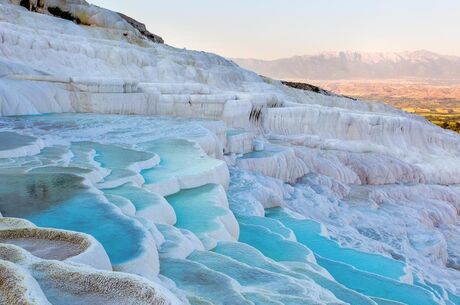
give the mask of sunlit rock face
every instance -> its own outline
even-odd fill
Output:
[[[422,119],[379,104],[363,103],[342,97],[289,88],[276,81],[260,77],[214,54],[176,49],[148,36],[140,25],[131,23],[116,13],[78,1],[0,1],[0,215],[0,304],[373,304],[443,305],[460,304],[460,136],[436,127]]]

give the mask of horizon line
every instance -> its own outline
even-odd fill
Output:
[[[441,53],[424,49],[407,50],[395,51],[374,51],[356,50],[352,50],[348,49],[346,50],[337,50],[335,51],[327,50],[315,52],[289,56],[273,58],[274,59],[266,59],[250,57],[229,57],[217,54],[231,60],[246,60],[269,61],[275,61],[300,57],[306,57],[310,56],[310,57],[322,55],[330,53],[330,54],[337,53],[350,53],[373,54],[396,54],[411,53],[422,52],[431,53],[435,55],[460,58],[460,54],[458,55]]]

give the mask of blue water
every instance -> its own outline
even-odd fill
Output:
[[[349,288],[366,295],[397,301],[410,305],[434,305],[439,303],[434,300],[434,296],[431,292],[419,287],[399,282],[374,274],[361,271],[346,264],[322,258],[318,256],[317,259],[318,263],[330,272],[335,279]]]
[[[437,304],[434,298],[434,294],[429,291],[418,286],[410,285],[397,281],[404,273],[403,269],[404,265],[400,262],[382,256],[365,253],[341,247],[335,242],[321,235],[321,226],[317,223],[313,221],[296,219],[291,217],[280,209],[267,210],[266,216],[280,221],[287,227],[294,231],[297,241],[305,245],[312,250],[315,254],[318,264],[328,270],[335,279],[347,287],[365,295],[385,299],[397,301],[410,305],[420,305]],[[379,302],[386,302],[383,299]]]
[[[219,272],[214,271],[198,263],[187,260],[175,259],[165,259],[161,260],[160,273],[174,281],[178,288],[191,292],[191,304],[197,304],[245,305],[253,305],[255,304],[245,299],[239,290],[236,286],[239,286],[237,282],[229,277]],[[199,296],[199,298],[194,296]]]
[[[312,253],[307,247],[295,242],[287,240],[281,235],[274,233],[262,226],[252,225],[240,224],[240,234],[239,241],[250,245],[261,251],[266,256],[276,261],[308,262]]]
[[[166,180],[173,179],[178,176],[194,175],[206,171],[206,168],[212,168],[222,162],[222,161],[214,159],[202,154],[199,148],[196,147],[194,143],[181,139],[162,139],[139,144],[139,146],[148,151],[155,153],[160,156],[161,160],[159,165],[153,168],[145,170],[141,172],[147,184],[151,184],[161,182]]]
[[[100,163],[103,167],[113,169],[124,169],[133,164],[137,162],[147,161],[156,155],[149,153],[121,147],[113,145],[107,145],[96,143],[86,142],[81,145],[86,145],[86,147],[90,147],[96,151],[95,161]]]
[[[136,209],[136,211],[141,211],[153,205],[159,204],[162,198],[158,195],[154,193],[148,191],[142,188],[134,186],[129,184],[126,184],[119,187],[108,189],[103,189],[104,193],[121,196],[126,198],[132,202]]]
[[[255,151],[244,154],[241,158],[244,159],[259,158],[263,158],[270,157],[276,154],[277,153],[272,151],[268,151],[262,150],[264,151]]]
[[[414,285],[418,286],[427,290],[433,293],[436,297],[441,298],[442,298],[444,294],[444,290],[440,287],[436,285],[428,283],[423,283],[419,280],[417,276],[415,274],[414,279]]]
[[[241,129],[230,129],[226,131],[226,135],[229,136],[239,135],[247,132],[245,131],[247,130]]]
[[[32,144],[36,139],[36,138],[29,136],[22,135],[12,132],[0,132],[0,151],[5,150],[9,150]]]
[[[258,225],[268,228],[271,232],[281,235],[283,238],[288,239],[295,235],[294,234],[293,232],[278,221],[277,220],[264,217],[246,216],[240,216],[240,214],[237,218],[239,224]]]
[[[6,216],[23,217],[41,226],[84,232],[92,235],[103,244],[113,264],[121,264],[140,255],[146,231],[86,187],[79,176],[88,173],[92,166],[87,152],[93,148],[96,152],[95,161],[112,171],[107,180],[116,179],[133,174],[127,167],[135,162],[148,160],[156,154],[161,156],[160,166],[141,172],[148,183],[165,182],[178,176],[193,175],[222,162],[203,155],[193,143],[180,139],[150,140],[179,134],[204,135],[208,132],[201,127],[191,128],[183,122],[161,119],[126,116],[105,116],[72,114],[7,119],[15,122],[22,129],[30,129],[40,137],[45,135],[56,136],[74,141],[95,141],[129,143],[138,148],[148,150],[148,153],[120,146],[90,142],[74,142],[70,149],[76,153],[70,167],[62,167],[59,161],[69,148],[52,147],[44,148],[38,156],[14,159],[15,170],[0,170],[0,212]],[[404,273],[404,263],[392,259],[341,247],[334,241],[321,235],[321,226],[317,222],[292,218],[277,209],[266,211],[269,218],[249,217],[238,217],[241,226],[240,243],[221,243],[212,251],[192,254],[188,260],[162,259],[161,272],[175,280],[178,287],[224,304],[251,304],[242,297],[263,302],[263,297],[250,291],[240,292],[235,283],[228,275],[238,279],[243,284],[253,287],[265,279],[263,271],[254,271],[253,267],[300,279],[311,279],[332,292],[340,299],[352,305],[375,305],[367,295],[380,305],[435,305],[434,295],[439,297],[444,291],[437,285],[415,281],[414,286],[397,281]],[[187,229],[199,235],[223,228],[218,218],[230,212],[216,202],[217,186],[208,185],[196,189],[184,190],[167,198],[177,214],[177,227]],[[139,211],[157,202],[158,197],[138,187],[126,185],[103,191],[129,199]],[[0,139],[8,141],[0,143],[0,149],[13,148],[31,143],[35,138],[0,133]],[[264,151],[245,154],[243,158],[270,157],[280,151],[271,147]],[[252,267],[247,269],[220,255],[225,255]],[[460,298],[448,292],[451,303],[460,305]],[[320,273],[324,269],[328,269],[337,282]],[[31,167],[47,165],[26,174],[20,172]],[[240,131],[228,131],[228,135],[237,135]],[[294,233],[298,242],[291,241]],[[311,261],[314,256],[319,265]],[[298,289],[292,284],[292,292]],[[284,289],[281,284],[275,289]]]
[[[379,305],[406,305],[406,304],[399,302],[391,300],[384,299],[375,297],[373,297],[372,300],[373,300]]]
[[[286,275],[269,272],[263,269],[258,268],[245,264],[239,262],[226,256],[210,251],[194,251],[187,259],[201,264],[215,271],[223,273],[236,280],[240,284],[244,286],[257,286],[266,288],[270,288],[271,292],[292,296],[297,296],[301,297],[305,296],[306,291],[299,282],[292,282]]]
[[[47,173],[32,173],[20,175],[0,175],[0,212],[7,217],[18,217],[28,219],[38,226],[77,231],[92,235],[102,244],[107,252],[112,263],[119,264],[134,258],[141,254],[143,240],[145,236],[145,231],[128,218],[117,212],[116,208],[109,204],[105,203],[96,195],[92,193],[82,184],[82,178],[66,173],[54,173],[55,168]]]
[[[217,247],[213,249],[213,251],[227,256],[253,267],[261,268],[262,269],[273,272],[287,275],[295,278],[306,279],[312,279],[319,285],[329,290],[339,299],[352,305],[375,305],[370,299],[336,282],[325,277],[318,273],[311,270],[315,265],[309,265],[310,268],[300,268],[299,266],[294,270],[290,270],[268,259],[260,252],[254,248],[246,244],[240,243],[219,243]]]
[[[454,293],[448,292],[448,296],[450,301],[454,304],[456,305],[460,305],[460,296],[456,295],[452,294]]]
[[[81,175],[88,174],[91,172],[90,170],[77,167],[67,167],[51,166],[47,166],[45,167],[36,168],[34,169],[29,171],[29,173],[38,174],[71,174],[80,176]]]
[[[101,167],[111,170],[110,174],[103,180],[107,181],[112,181],[117,179],[135,174],[135,173],[127,168],[135,163],[149,160],[155,156],[154,154],[122,147],[115,145],[102,144],[93,142],[72,142],[72,148],[78,152],[86,151],[87,152],[94,150],[96,153],[93,160],[99,163]]]
[[[183,190],[173,195],[165,197],[166,199],[171,205],[176,213],[177,221],[175,226],[181,228],[191,231],[197,234],[218,230],[222,224],[216,219],[221,216],[225,216],[229,212],[218,204],[215,200],[216,193],[218,192],[218,185],[210,184],[198,188]]]
[[[321,235],[321,225],[315,221],[307,220],[300,220],[290,217],[283,213],[281,209],[267,210],[266,216],[280,221],[294,232],[297,238],[297,241],[305,245],[312,250],[315,254],[328,259],[343,262],[353,266],[358,269],[377,274],[396,280],[398,280],[405,275],[405,264],[396,260],[379,255],[362,252],[347,248],[342,247],[334,241]]]
[[[243,159],[260,158],[264,158],[273,156],[285,150],[285,148],[283,147],[278,146],[274,145],[271,145],[260,151],[255,151],[244,154],[241,158]]]

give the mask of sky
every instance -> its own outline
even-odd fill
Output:
[[[231,58],[247,58],[272,59],[316,53],[324,51],[409,51],[422,49],[449,55],[460,55],[460,0],[166,0],[88,0],[93,4],[124,13],[146,24],[150,31],[163,37],[167,44],[177,47],[212,52]]]

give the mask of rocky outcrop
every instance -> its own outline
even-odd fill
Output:
[[[338,95],[334,93],[324,89],[320,88],[320,87],[305,83],[297,82],[281,81],[281,83],[289,87],[306,91],[309,91],[317,93],[328,96],[339,96],[347,98],[354,100],[356,100],[357,99],[348,96]]]
[[[164,40],[159,36],[148,31],[145,25],[121,13],[116,13],[91,4],[83,0],[67,0],[63,1],[49,0],[9,0],[10,3],[21,6],[30,11],[54,16],[55,17],[71,21],[77,24],[109,28],[119,30],[134,32],[134,33],[155,43],[164,43]],[[127,32],[123,35],[128,36]]]
[[[294,88],[302,90],[311,91],[317,93],[319,93],[325,95],[332,95],[332,93],[316,86],[305,83],[296,82],[282,81],[281,82],[285,85]]]
[[[152,41],[156,43],[160,43],[163,44],[164,42],[163,38],[159,36],[148,31],[145,25],[146,24],[141,23],[134,19],[121,13],[117,13],[132,26],[140,32],[143,36]]]

